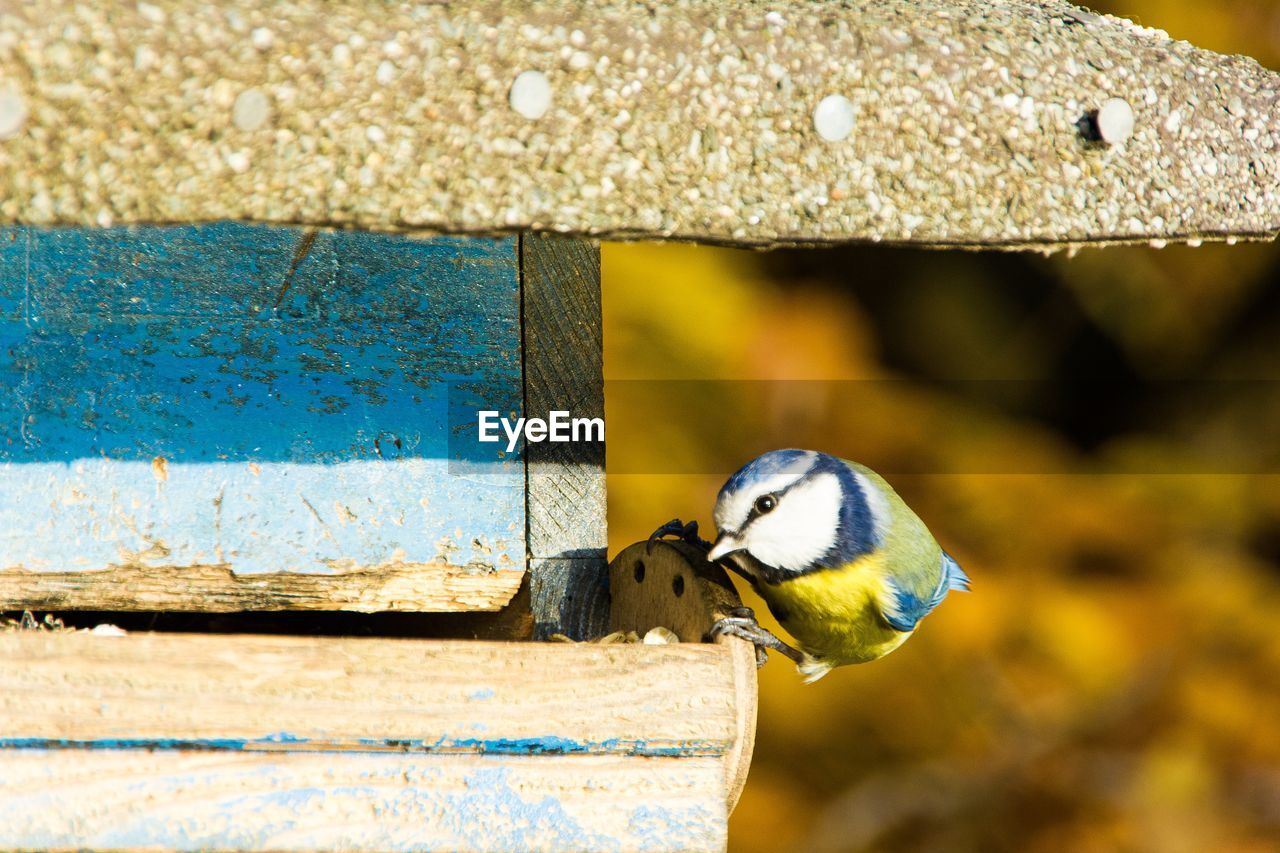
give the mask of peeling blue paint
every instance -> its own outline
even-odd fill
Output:
[[[286,761],[146,763],[147,771],[113,778],[109,758],[88,756],[89,772],[66,780],[66,765],[45,765],[40,754],[27,752],[18,785],[0,785],[0,846],[23,848],[231,850],[291,849],[430,850],[722,850],[727,828],[726,812],[705,795],[722,780],[714,767],[655,779],[652,799],[636,807],[617,801],[607,790],[594,789],[594,796],[568,795],[553,779],[548,785],[540,770],[508,764],[516,759],[484,757],[460,772],[456,764],[439,758],[393,755],[348,757],[332,775]],[[584,765],[585,782],[610,786],[608,773],[598,778]],[[700,795],[699,802],[687,802],[685,794]]]
[[[428,240],[354,232],[306,234],[298,229],[223,223],[202,226],[93,229],[0,228],[0,566],[38,571],[94,570],[121,564],[172,566],[225,565],[240,573],[287,571],[326,573],[391,563],[429,562],[442,556],[455,565],[520,567],[524,560],[523,468],[518,453],[501,459],[490,445],[449,441],[451,431],[473,424],[475,407],[521,409],[518,259],[515,239],[439,238]],[[482,475],[451,471],[450,452],[484,453]]]
[[[417,738],[359,738],[311,739],[279,733],[259,738],[203,738],[197,739],[139,738],[61,739],[12,737],[0,737],[0,749],[171,750],[200,751],[281,751],[384,752],[389,751],[434,754],[477,754],[521,756],[607,754],[652,757],[684,757],[717,756],[724,754],[724,744],[707,741],[673,741],[655,742],[614,738],[597,741],[578,741],[552,735],[532,738],[461,738],[443,737],[432,740]]]
[[[448,795],[450,828],[460,837],[469,841],[468,847],[514,851],[531,850],[580,850],[609,851],[622,849],[617,838],[586,829],[568,813],[560,802],[551,796],[526,799],[510,782],[506,768],[481,769],[466,778],[466,794]]]
[[[268,735],[256,740],[257,742],[266,743],[291,744],[306,744],[308,739],[282,731]]]
[[[681,808],[661,808],[643,804],[634,810],[628,823],[628,832],[638,842],[637,850],[650,850],[695,849],[705,841],[709,830],[719,834],[727,834],[727,813],[713,814],[704,807],[695,805]]]
[[[722,745],[694,741],[658,744],[642,740],[608,739],[595,742],[582,742],[556,736],[545,736],[536,738],[499,738],[483,739],[453,738],[437,741],[436,748],[446,751],[461,751],[508,755],[564,755],[601,753],[658,757],[685,757],[699,755],[723,755]]]

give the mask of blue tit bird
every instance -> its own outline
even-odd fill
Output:
[[[865,466],[816,451],[789,449],[764,453],[733,474],[719,492],[713,516],[719,533],[706,558],[725,565],[748,580],[783,627],[798,641],[799,649],[792,648],[756,624],[747,608],[717,623],[714,633],[733,633],[791,656],[809,683],[838,666],[875,660],[898,648],[952,589],[969,590],[970,581],[958,564],[938,544],[925,525],[885,480]],[[696,540],[696,527],[670,524],[654,535],[677,532]]]

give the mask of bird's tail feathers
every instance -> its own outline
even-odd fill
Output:
[[[971,591],[971,580],[959,565],[956,560],[944,551],[943,558],[946,585],[948,589]]]
[[[829,662],[820,659],[805,653],[802,661],[797,665],[797,669],[804,677],[804,683],[810,684],[820,679],[833,669],[833,665]]]

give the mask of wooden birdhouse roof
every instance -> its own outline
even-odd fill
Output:
[[[1058,2],[871,0],[854,4],[819,2],[564,0],[376,4],[361,0],[238,0],[215,4],[176,0],[114,4],[48,0],[0,5],[0,222],[78,224],[236,220],[384,229],[483,232],[535,229],[622,238],[673,238],[756,246],[857,241],[966,246],[1015,246],[1271,237],[1280,229],[1279,77],[1248,58],[1218,56],[1148,28]]]

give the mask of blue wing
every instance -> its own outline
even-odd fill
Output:
[[[941,557],[941,576],[937,587],[927,596],[919,596],[895,582],[893,578],[886,580],[892,600],[884,610],[885,620],[896,630],[906,632],[913,631],[920,620],[934,609],[952,589],[969,591],[971,581],[955,560],[944,551]]]

